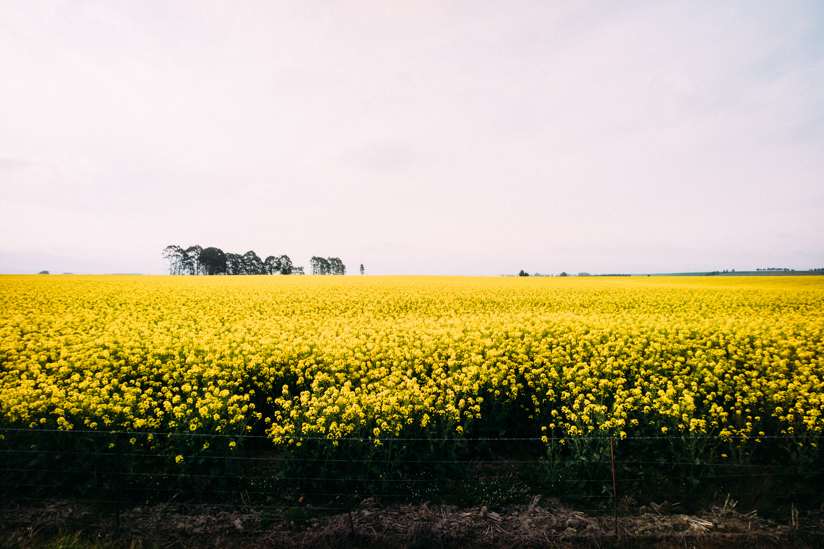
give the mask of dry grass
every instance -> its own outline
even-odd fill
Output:
[[[702,547],[824,547],[824,512],[818,510],[795,513],[784,525],[759,517],[757,513],[739,514],[731,502],[690,515],[680,513],[678,505],[650,503],[641,507],[625,505],[618,522],[620,542],[615,539],[615,524],[611,515],[592,516],[570,508],[553,499],[541,501],[537,496],[531,504],[497,509],[432,505],[384,507],[369,499],[350,512],[330,515],[309,507],[270,510],[204,505],[165,505],[131,508],[121,513],[121,525],[118,530],[109,511],[67,501],[53,501],[39,507],[19,507],[9,503],[0,508],[0,547],[19,547],[35,549],[78,548],[155,548],[235,547],[336,548],[375,547],[402,548],[425,547],[485,547],[492,548],[565,547]]]

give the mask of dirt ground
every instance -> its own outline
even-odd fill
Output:
[[[481,547],[485,548],[598,547],[714,548],[719,547],[824,547],[824,510],[795,512],[782,524],[759,517],[756,512],[745,514],[736,512],[734,502],[704,510],[696,514],[681,514],[677,505],[650,503],[644,506],[624,507],[618,520],[618,539],[615,534],[615,522],[611,514],[591,516],[565,506],[557,500],[535,497],[530,505],[491,509],[484,507],[460,508],[452,506],[430,505],[385,507],[367,499],[350,512],[331,515],[306,507],[283,510],[183,504],[128,508],[121,511],[119,529],[111,508],[101,509],[72,501],[49,501],[35,507],[6,502],[0,505],[0,537],[7,546],[30,547],[61,532],[79,532],[89,541],[97,540],[114,547],[173,548],[225,547],[346,548]]]

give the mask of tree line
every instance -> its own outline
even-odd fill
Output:
[[[310,262],[313,275],[345,275],[346,271],[346,267],[339,258],[333,257],[325,259],[321,257],[313,256]],[[363,274],[363,270],[361,267],[361,274]]]
[[[304,274],[303,267],[295,267],[290,258],[286,255],[275,256],[270,254],[264,261],[252,249],[244,254],[224,253],[221,249],[214,247],[203,248],[197,245],[184,249],[179,246],[172,245],[166,247],[163,252],[163,256],[169,263],[169,273],[173,275],[240,275],[279,274],[283,275],[298,274]]]
[[[254,251],[250,250],[244,254],[224,253],[221,249],[213,247],[202,248],[199,244],[185,249],[171,244],[164,249],[163,256],[169,263],[169,273],[173,275],[259,275],[263,274],[276,275],[304,274],[304,267],[294,266],[290,258],[286,255],[275,256],[271,255],[262,260]],[[313,256],[311,260],[312,275],[345,275],[346,267],[338,257],[325,258]],[[364,275],[364,268],[361,264],[360,271]]]

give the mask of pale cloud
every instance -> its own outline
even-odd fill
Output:
[[[267,3],[86,1],[48,4],[5,2],[0,8],[0,192],[0,250],[8,251],[0,269],[20,271],[9,254],[38,250],[95,264],[99,248],[129,248],[132,254],[97,268],[107,271],[163,272],[160,251],[170,243],[216,245],[229,250],[288,254],[300,265],[313,255],[332,255],[377,274],[498,274],[528,267],[541,272],[590,271],[755,268],[792,260],[794,269],[824,265],[824,11],[818,3],[611,3],[479,2],[353,3],[316,1]],[[736,258],[740,265],[719,265],[723,258]]]

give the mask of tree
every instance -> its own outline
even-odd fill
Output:
[[[196,275],[201,274],[200,254],[202,253],[202,248],[198,244],[185,249],[185,256],[184,260],[186,272],[191,275]]]
[[[518,276],[523,277],[528,277],[529,275],[528,273],[523,270],[520,270]]]
[[[345,266],[339,258],[335,257],[329,257],[328,261],[330,269],[330,274],[335,275],[345,275],[346,270]]]
[[[243,267],[243,274],[252,275],[265,274],[263,262],[254,251],[250,250],[245,253],[242,257]]]
[[[281,270],[281,265],[280,258],[273,256],[268,256],[264,262],[264,269],[268,275],[273,275],[279,273]]]
[[[365,271],[364,265],[362,264],[360,264],[360,268],[359,268],[361,276],[362,275],[364,275]]]
[[[330,274],[330,264],[326,259],[321,257],[313,256],[310,261],[311,266],[313,275],[325,275]]]
[[[226,254],[227,264],[227,274],[232,275],[239,275],[244,273],[244,269],[243,258],[239,254],[231,253]]]
[[[184,268],[186,252],[181,247],[174,245],[170,245],[165,248],[163,252],[163,256],[169,263],[169,275],[176,275],[185,274]]]
[[[293,264],[290,258],[286,255],[281,255],[278,259],[280,266],[280,275],[291,275],[294,269]]]
[[[225,253],[218,248],[213,247],[209,247],[202,250],[199,257],[199,262],[204,274],[211,275],[225,274],[227,270],[227,257]]]

